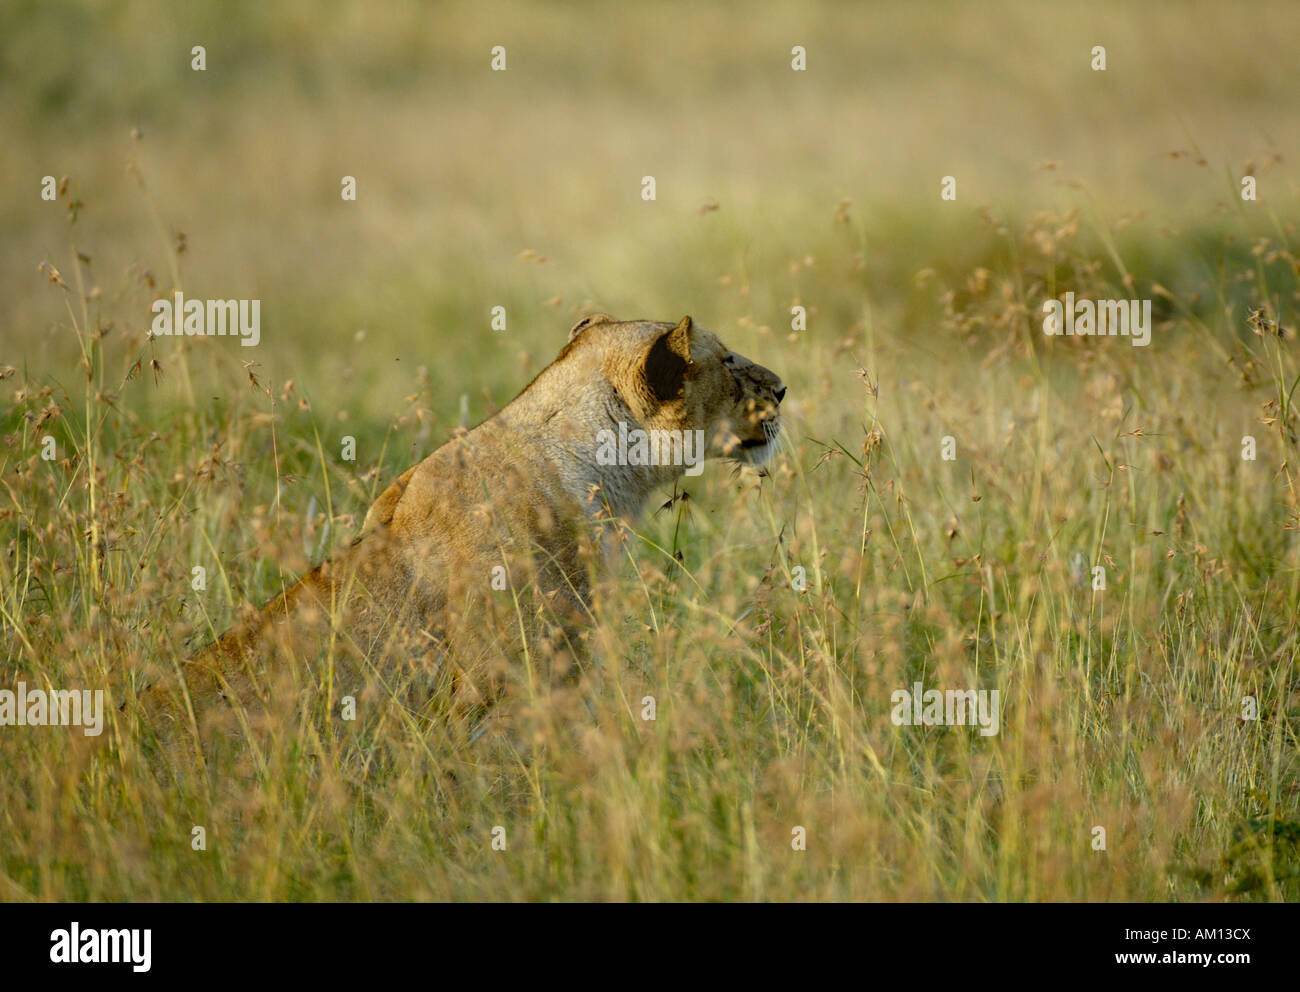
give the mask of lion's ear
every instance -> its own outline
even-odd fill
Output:
[[[601,313],[596,313],[584,317],[575,324],[569,332],[568,341],[571,342],[580,334],[589,327],[596,324],[607,323],[617,323],[616,319],[607,314]]]
[[[658,336],[651,345],[646,355],[644,366],[645,381],[653,395],[663,403],[680,396],[683,390],[686,372],[691,362],[691,336],[693,325],[691,317],[686,315],[678,325]]]

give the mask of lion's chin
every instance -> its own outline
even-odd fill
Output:
[[[745,447],[740,450],[734,460],[741,464],[759,466],[768,462],[775,453],[775,444],[769,441]]]
[[[782,445],[783,436],[782,431],[782,425],[779,420],[763,422],[763,429],[766,440],[760,444],[746,445],[743,449],[747,462],[753,465],[763,465],[776,455]]]
[[[733,456],[734,460],[740,463],[755,466],[761,466],[770,461],[777,453],[781,446],[781,437],[780,428],[778,427],[768,432],[767,440],[761,442],[744,444]]]

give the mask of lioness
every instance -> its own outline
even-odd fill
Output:
[[[357,658],[397,655],[414,668],[445,669],[450,654],[456,686],[482,702],[490,699],[492,678],[522,638],[546,630],[561,643],[580,627],[588,609],[589,561],[612,521],[636,519],[654,489],[673,482],[705,455],[758,465],[770,458],[780,434],[779,404],[787,391],[776,374],[729,350],[718,338],[684,318],[679,322],[622,321],[597,313],[577,322],[556,359],[501,411],[405,471],[371,506],[358,539],[180,666],[191,698],[197,702],[257,686],[262,650],[333,621],[334,642],[348,642]],[[541,615],[556,621],[545,628],[535,623]]]

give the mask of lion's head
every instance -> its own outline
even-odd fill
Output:
[[[621,321],[602,313],[586,317],[574,326],[557,362],[567,357],[599,363],[602,373],[639,427],[646,431],[703,431],[708,457],[720,457],[759,466],[773,456],[781,432],[780,404],[787,390],[775,373],[728,349],[716,335],[695,326],[689,315],[679,322]]]

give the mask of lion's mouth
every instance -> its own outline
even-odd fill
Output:
[[[740,445],[744,460],[752,464],[760,465],[771,459],[779,449],[780,445],[782,426],[779,419],[774,418],[762,421],[759,425],[763,432],[763,438],[750,438],[741,440]]]

